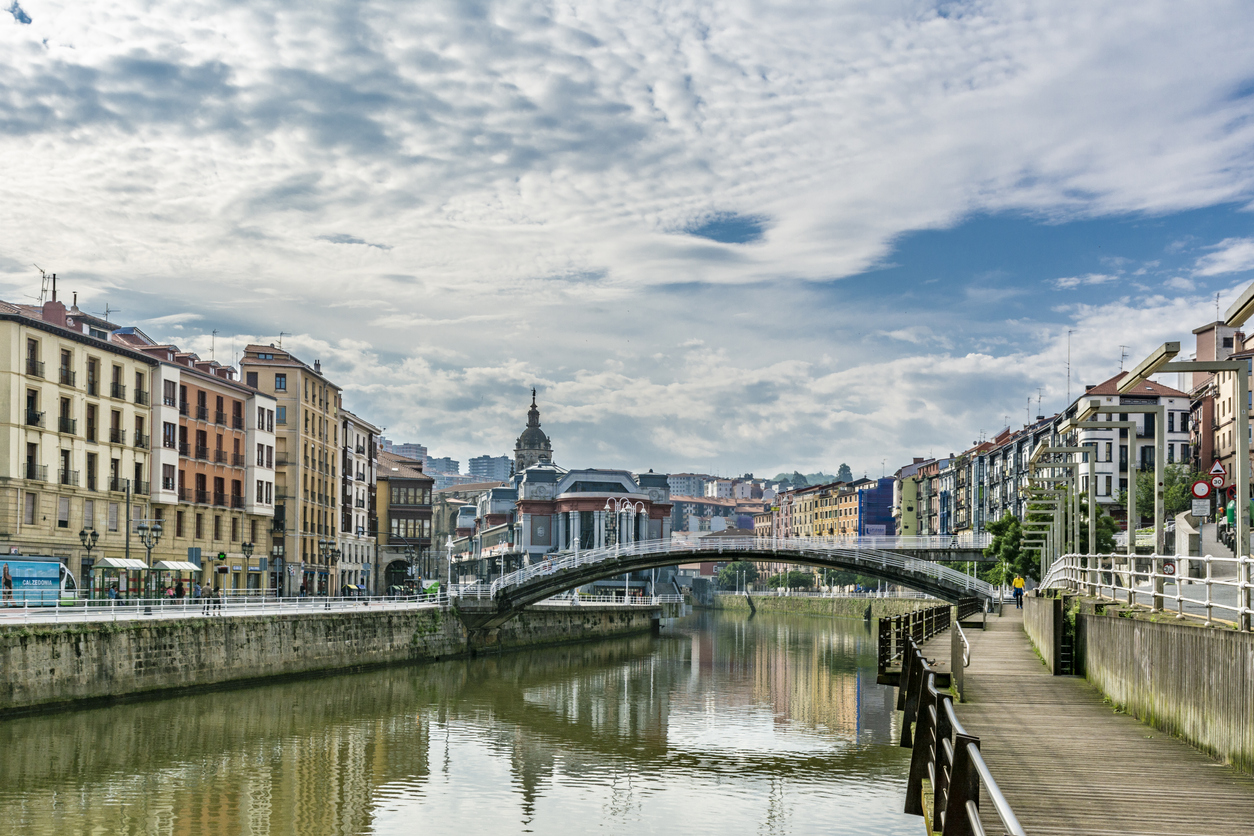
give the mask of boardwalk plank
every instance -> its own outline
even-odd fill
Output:
[[[990,617],[987,629],[965,630],[971,648],[971,662],[965,673],[966,701],[955,708],[967,731],[980,737],[982,755],[1029,836],[1251,836],[1254,832],[1254,778],[1215,761],[1185,743],[1117,711],[1083,678],[1051,676],[1035,653],[1022,627],[1022,611],[1008,609],[1002,617]],[[949,664],[948,632],[923,645],[924,655]],[[989,834],[1003,833],[987,799],[981,802],[981,818]]]

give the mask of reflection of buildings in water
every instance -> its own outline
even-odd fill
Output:
[[[598,734],[612,734],[621,738],[664,743],[669,713],[669,680],[674,677],[673,668],[660,662],[654,654],[612,668],[602,669],[524,689],[523,698],[528,707],[546,712],[550,717]]]
[[[424,782],[427,774],[427,723],[393,700],[411,689],[390,694],[353,689],[351,677],[228,692],[29,719],[20,730],[11,725],[5,730],[9,752],[21,755],[0,759],[0,785],[21,796],[0,795],[5,814],[0,833],[66,833],[223,834],[356,833],[370,829],[377,797],[387,784]]]

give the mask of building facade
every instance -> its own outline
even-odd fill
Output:
[[[424,473],[421,462],[388,453],[380,453],[378,457],[377,485],[379,530],[378,535],[378,563],[382,573],[379,595],[400,590],[413,591],[421,579],[427,586],[432,581],[443,580],[441,555],[432,542],[432,495],[435,480]]]
[[[340,529],[338,541],[340,552],[339,565],[342,585],[370,591],[377,591],[376,534],[378,523],[376,498],[378,450],[378,428],[342,407],[339,411],[341,456]]]

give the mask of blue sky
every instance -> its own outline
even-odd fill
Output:
[[[834,469],[841,461],[869,474],[918,454],[956,452],[1021,416],[1038,391],[1048,412],[1066,400],[1067,330],[1072,332],[1073,390],[1116,373],[1121,347],[1133,363],[1163,339],[1183,340],[1253,278],[1254,11],[1244,2],[1126,4],[848,0],[510,3],[260,0],[234,3],[27,0],[0,15],[0,296],[18,301],[37,291],[37,262],[92,310],[121,309],[118,319],[209,355],[212,329],[221,361],[249,340],[277,341],[330,370],[346,387],[346,405],[407,439],[460,459],[511,450],[535,384],[559,464],[723,472]]]

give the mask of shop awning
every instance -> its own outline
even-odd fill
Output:
[[[131,558],[106,557],[101,559],[94,564],[93,568],[123,569],[132,570],[146,570],[149,568],[143,560]]]
[[[351,590],[358,590],[361,588],[357,586],[352,584],[345,584],[345,588]]]
[[[158,570],[200,572],[201,568],[190,562],[184,561],[159,561],[152,567]]]

